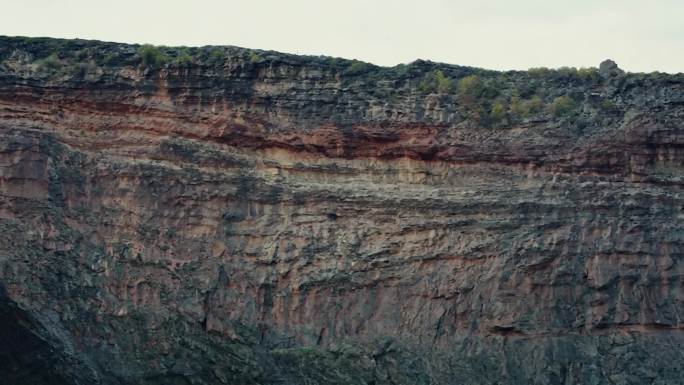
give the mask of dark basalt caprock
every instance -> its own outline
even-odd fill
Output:
[[[598,68],[500,72],[421,61],[389,68],[337,58],[292,55],[233,47],[152,47],[90,41],[0,37],[0,384],[264,384],[663,384],[684,383],[684,74],[628,74],[608,60]]]

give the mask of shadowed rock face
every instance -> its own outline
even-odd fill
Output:
[[[498,72],[423,62],[393,70],[329,59],[220,47],[221,59],[145,68],[134,46],[96,42],[0,38],[0,299],[0,375],[12,383],[73,384],[681,384],[684,353],[684,81],[682,75],[625,74],[613,67],[588,80],[556,73]],[[534,83],[546,101],[568,94],[579,104],[572,116],[560,117],[547,112],[495,126],[469,118],[467,105],[459,93],[420,93],[419,81],[436,68],[455,80],[474,74],[501,83],[505,93]],[[57,51],[52,64],[45,58]]]

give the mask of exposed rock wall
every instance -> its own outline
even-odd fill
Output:
[[[2,347],[0,373],[16,382],[91,384],[607,384],[680,384],[684,357],[684,78],[680,75],[602,74],[588,81],[551,73],[539,77],[527,72],[501,73],[420,61],[400,70],[366,66],[359,72],[325,59],[221,47],[222,60],[148,68],[139,63],[137,47],[108,43],[0,38],[0,319]],[[418,81],[436,68],[456,80],[472,74],[502,82],[506,91],[535,81],[547,101],[566,93],[579,103],[573,117],[559,117],[547,112],[488,128],[469,118],[464,98],[457,93],[420,93]],[[37,59],[59,46],[57,63],[47,67]],[[79,52],[79,68],[67,58]],[[28,334],[26,345],[15,341]]]

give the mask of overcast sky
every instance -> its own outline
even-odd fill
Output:
[[[326,55],[360,59],[382,65],[392,65],[422,59],[495,69],[526,69],[531,67],[596,66],[604,59],[612,58],[625,70],[636,71],[684,72],[684,0],[425,0],[415,1],[393,0],[250,0],[246,1],[218,0],[108,0],[0,0],[0,34],[95,39],[111,41],[171,45],[230,45],[312,55]]]

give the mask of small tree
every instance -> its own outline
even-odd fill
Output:
[[[583,67],[577,70],[577,74],[581,79],[589,81],[594,81],[598,79],[599,77],[598,69],[595,67]]]
[[[525,117],[542,111],[544,104],[541,98],[535,95],[535,96],[528,100],[526,100],[520,103],[520,114]]]
[[[436,85],[436,89],[438,93],[443,94],[447,94],[451,92],[452,88],[452,80],[446,76],[444,74],[441,70],[436,70],[434,73],[434,77]]]
[[[502,121],[506,118],[506,109],[502,102],[498,101],[496,101],[492,106],[492,108],[490,114],[490,118],[493,123],[498,123]]]
[[[161,52],[158,48],[149,44],[145,44],[139,48],[138,53],[141,58],[143,65],[149,68],[157,69],[163,65],[169,58]]]
[[[185,47],[181,47],[173,59],[173,64],[177,66],[183,66],[183,67],[191,65],[193,61],[193,57],[190,50],[189,49]]]
[[[37,61],[36,63],[41,70],[55,71],[61,68],[62,63],[56,53],[51,53],[50,55]]]
[[[607,112],[613,112],[617,111],[617,107],[615,104],[615,103],[608,99],[604,99],[601,103],[600,105],[601,109]]]
[[[554,99],[550,107],[552,113],[557,117],[564,116],[570,114],[577,106],[576,102],[571,98],[565,95],[563,95]]]
[[[258,63],[262,61],[264,59],[255,51],[251,51],[250,54],[250,62],[254,64],[254,63]]]
[[[356,75],[360,75],[368,71],[372,68],[371,64],[357,60],[352,60],[346,68],[344,69],[343,74],[352,76]]]
[[[457,88],[460,97],[466,99],[470,99],[474,100],[478,98],[481,94],[483,90],[483,83],[480,78],[476,75],[469,75],[459,80]]]
[[[451,79],[446,76],[441,70],[435,70],[426,74],[421,81],[418,86],[419,91],[426,94],[432,93],[447,94],[451,92],[453,87],[453,83]]]
[[[208,56],[206,60],[206,64],[212,66],[214,66],[222,64],[225,60],[224,53],[221,49],[217,48],[214,48],[209,51]]]
[[[545,67],[536,67],[528,69],[528,72],[531,76],[536,77],[546,77],[550,75],[552,71],[549,68]]]

